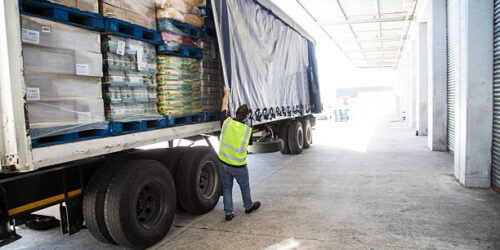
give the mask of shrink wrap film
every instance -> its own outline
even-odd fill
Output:
[[[101,53],[100,37],[100,33],[82,28],[69,25],[31,16],[21,15],[21,20],[22,32],[21,36],[23,44],[30,44],[39,46],[63,49],[94,52],[97,53]]]
[[[105,102],[106,120],[118,120],[122,121],[144,119],[158,118],[160,115],[157,110],[156,105],[157,97],[156,86],[157,86],[156,77],[157,70],[155,46],[141,41],[112,35],[107,35],[103,37],[103,46],[105,74],[103,78],[103,97]]]

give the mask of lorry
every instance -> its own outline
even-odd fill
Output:
[[[219,133],[221,125],[219,121],[203,122],[41,147],[33,147],[27,112],[20,25],[19,1],[0,1],[0,160],[0,245],[5,245],[20,238],[15,227],[28,222],[32,219],[31,213],[59,204],[62,232],[70,235],[79,231],[84,223],[96,240],[131,248],[147,248],[160,240],[169,232],[178,206],[190,213],[202,214],[212,210],[216,205],[222,192],[218,169],[218,157],[208,138]],[[312,114],[322,112],[314,48],[314,39],[281,10],[268,0],[211,0],[213,13],[207,17],[214,20],[226,86],[231,88],[230,101],[230,110],[233,115],[238,106],[244,103],[248,104],[251,110],[250,118],[247,122],[253,129],[251,150],[256,153],[280,151],[285,154],[299,154],[312,143],[311,128],[316,123]],[[174,147],[173,141],[179,139],[195,141],[205,140],[208,146],[184,147]],[[169,148],[142,150],[136,148],[161,142],[169,142]]]

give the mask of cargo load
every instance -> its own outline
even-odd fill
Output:
[[[102,63],[102,56],[100,52],[100,33],[39,18],[27,16],[22,16],[21,20],[22,32],[21,37],[23,44],[23,57],[29,124],[31,129],[50,128],[50,135],[57,134],[59,126],[68,127],[104,121],[104,108],[101,91]],[[49,135],[42,130],[31,135],[35,138]]]
[[[208,35],[199,40],[199,44],[203,51],[203,57],[200,61],[201,95],[201,101],[202,111],[209,112],[219,111],[223,95],[223,83],[222,70],[217,42],[215,37]]]
[[[201,97],[199,75],[199,64],[197,60],[193,58],[188,58],[164,55],[160,55],[157,57],[158,63],[158,73],[157,77],[158,87],[158,110],[161,114],[168,115],[181,115],[197,113],[201,113]]]
[[[142,26],[147,28],[156,30],[155,7],[155,1],[153,0],[99,0],[99,6],[100,12],[103,16],[107,17],[111,17],[125,21]]]
[[[156,80],[157,67],[155,46],[141,41],[112,35],[104,35],[102,48],[104,59],[103,96],[105,103],[106,116],[107,120],[122,120],[154,118],[160,116],[156,109],[156,101],[157,97],[156,90],[157,85]]]
[[[159,19],[169,18],[170,19],[198,27],[203,26],[203,20],[199,7],[204,7],[206,4],[204,0],[156,0],[156,17]]]

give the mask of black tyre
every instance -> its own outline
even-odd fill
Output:
[[[178,195],[178,199],[181,205],[186,211],[191,213],[202,214],[212,210],[218,202],[221,191],[221,184],[218,166],[218,156],[210,147],[201,146],[199,147],[192,147],[191,152],[186,154],[181,160],[176,176],[176,184]]]
[[[117,162],[118,163],[101,166],[92,176],[86,188],[83,200],[83,214],[86,225],[91,234],[99,241],[106,243],[116,244],[116,243],[111,236],[106,226],[104,214],[104,205],[106,193],[109,183],[121,164]]]
[[[283,140],[278,138],[265,138],[264,140],[252,142],[254,144],[249,146],[248,150],[253,153],[267,153],[281,151],[283,148]]]
[[[172,224],[175,215],[176,207],[176,192],[173,179],[169,171],[160,162],[152,160],[130,160],[122,165],[119,171],[115,174],[110,183],[107,190],[105,199],[104,210],[106,225],[112,237],[119,245],[130,248],[146,248],[161,240],[168,232]]]
[[[27,227],[33,230],[39,231],[43,231],[51,229],[59,226],[60,224],[59,219],[58,221],[55,217],[39,215],[38,215],[33,214],[29,215],[27,220],[25,224]]]
[[[290,153],[295,154],[299,154],[302,152],[304,141],[304,133],[303,129],[302,124],[299,120],[294,120],[290,125],[290,127],[288,131],[288,135],[289,143]]]
[[[286,121],[282,123],[279,129],[279,137],[283,142],[283,146],[281,150],[281,153],[284,154],[290,154],[289,143],[288,135],[288,131],[290,126],[290,122]]]
[[[305,149],[309,148],[312,143],[312,129],[310,121],[307,117],[306,119],[302,120],[302,124],[304,132],[304,137],[303,148]]]

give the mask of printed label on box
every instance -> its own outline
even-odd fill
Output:
[[[117,48],[117,54],[118,54],[123,56],[125,53],[125,42],[123,41],[118,41]]]
[[[26,88],[26,99],[30,101],[35,100],[40,100],[40,89],[38,88]]]
[[[89,64],[76,64],[76,75],[89,75],[90,73]]]
[[[23,28],[22,31],[22,41],[27,43],[38,44],[40,43],[40,33],[37,31],[27,29]]]
[[[91,113],[89,112],[77,112],[77,116],[78,122],[90,122],[91,120]]]
[[[42,32],[45,33],[50,33],[51,31],[51,27],[47,26],[43,26],[42,28]]]
[[[114,112],[116,115],[125,115],[125,111],[127,110],[121,108],[119,109],[115,109]]]
[[[133,76],[129,76],[128,78],[130,83],[141,83],[142,77]]]
[[[144,52],[144,48],[141,46],[140,45],[137,49],[136,53],[137,55],[137,61],[138,69],[139,71],[143,71],[147,70],[147,65],[143,60]]]

